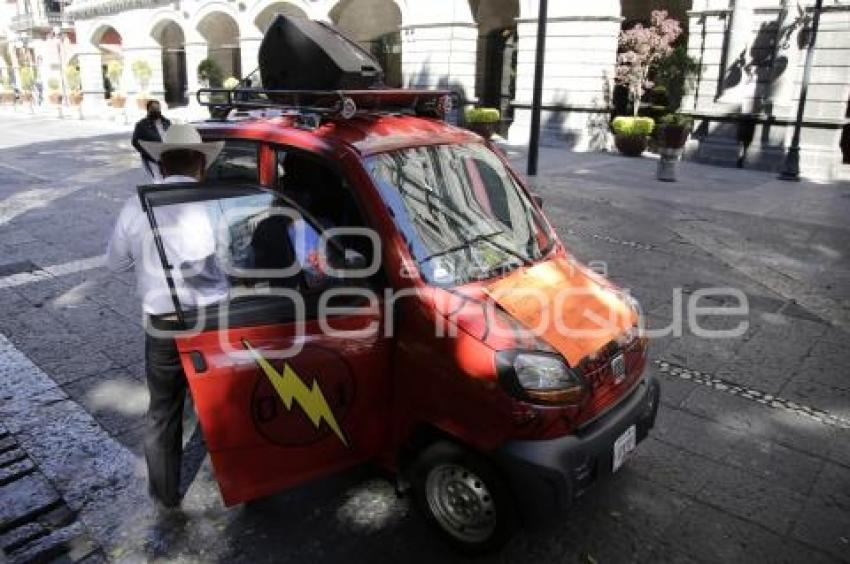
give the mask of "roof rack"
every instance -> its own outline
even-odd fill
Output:
[[[221,88],[201,88],[196,94],[198,103],[209,108],[213,118],[225,120],[233,109],[241,111],[276,109],[286,113],[317,116],[316,125],[324,118],[338,118],[349,119],[357,115],[404,114],[444,119],[452,109],[457,107],[457,94],[451,91],[414,89],[330,90],[273,90],[238,87],[233,89]]]

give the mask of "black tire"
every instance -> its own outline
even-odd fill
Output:
[[[440,441],[422,451],[412,466],[410,475],[414,498],[419,509],[431,526],[458,551],[471,555],[484,554],[496,551],[508,542],[516,530],[517,523],[515,507],[509,488],[496,469],[486,458],[450,442]]]

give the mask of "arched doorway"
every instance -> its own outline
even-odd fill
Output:
[[[198,25],[198,30],[208,44],[208,58],[215,62],[221,71],[223,80],[232,77],[241,78],[241,65],[240,36],[238,24],[232,17],[222,12],[212,12],[203,18]],[[192,73],[198,69],[190,69]]]
[[[517,59],[517,34],[516,19],[519,15],[519,0],[470,0],[470,8],[479,30],[476,64],[476,94],[482,106],[498,108],[502,116],[502,133],[505,133],[513,118],[513,110],[511,104],[515,94]]]
[[[111,99],[114,93],[122,91],[123,65],[122,37],[112,26],[103,26],[97,30],[92,39],[92,43],[99,49],[101,57],[101,66],[103,82],[104,98]]]
[[[378,60],[385,72],[385,81],[388,86],[397,87],[402,86],[401,57],[401,12],[393,0],[342,0],[334,6],[329,15],[334,24],[344,33],[355,40],[371,53]]]
[[[184,106],[188,103],[186,95],[187,87],[187,74],[184,33],[181,27],[173,21],[167,20],[157,25],[152,32],[153,39],[161,46],[162,70],[162,75],[164,90],[164,98],[169,107]]]
[[[253,22],[262,33],[265,33],[275,17],[279,14],[283,14],[287,16],[306,18],[307,14],[302,10],[292,4],[285,2],[276,2],[263,9],[257,16]]]

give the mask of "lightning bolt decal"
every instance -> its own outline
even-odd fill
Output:
[[[283,374],[277,371],[260,352],[254,349],[247,340],[243,338],[242,343],[251,354],[276,391],[287,410],[291,410],[293,401],[298,404],[314,425],[318,429],[323,420],[347,448],[348,443],[337,422],[317,382],[313,380],[312,388],[308,388],[295,371],[286,362],[284,365]]]

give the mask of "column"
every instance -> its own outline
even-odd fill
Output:
[[[83,96],[83,102],[80,110],[86,115],[104,117],[107,107],[103,83],[103,75],[101,65],[102,58],[100,51],[77,51],[77,57],[80,67],[81,89]]]
[[[475,70],[478,32],[477,24],[473,21],[467,0],[431,0],[410,5],[410,13],[401,28],[403,86],[410,88],[446,88],[457,92],[463,101],[474,101],[475,91]]]
[[[242,78],[247,76],[258,68],[258,53],[262,37],[258,33],[256,36],[240,37],[241,76],[235,78]]]
[[[753,39],[753,13],[752,0],[732,0],[731,17],[726,34],[722,70],[723,72],[718,92],[720,103],[726,106],[728,111],[751,111],[751,107],[743,107],[745,98],[751,93],[754,85],[750,81],[745,68],[751,61],[750,47]]]
[[[196,94],[200,86],[198,79],[197,72],[198,66],[207,56],[208,49],[206,42],[187,42],[185,45],[185,50],[187,74],[187,94],[190,108],[197,108],[198,104]]]
[[[549,2],[544,70],[543,97],[543,111],[541,117],[541,142],[561,145],[565,144],[572,150],[595,150],[608,148],[610,135],[608,125],[617,51],[617,41],[621,22],[619,1],[613,0]],[[518,44],[516,97],[514,122],[508,132],[511,143],[525,144],[529,141],[537,33],[537,2],[529,2],[517,21]]]

